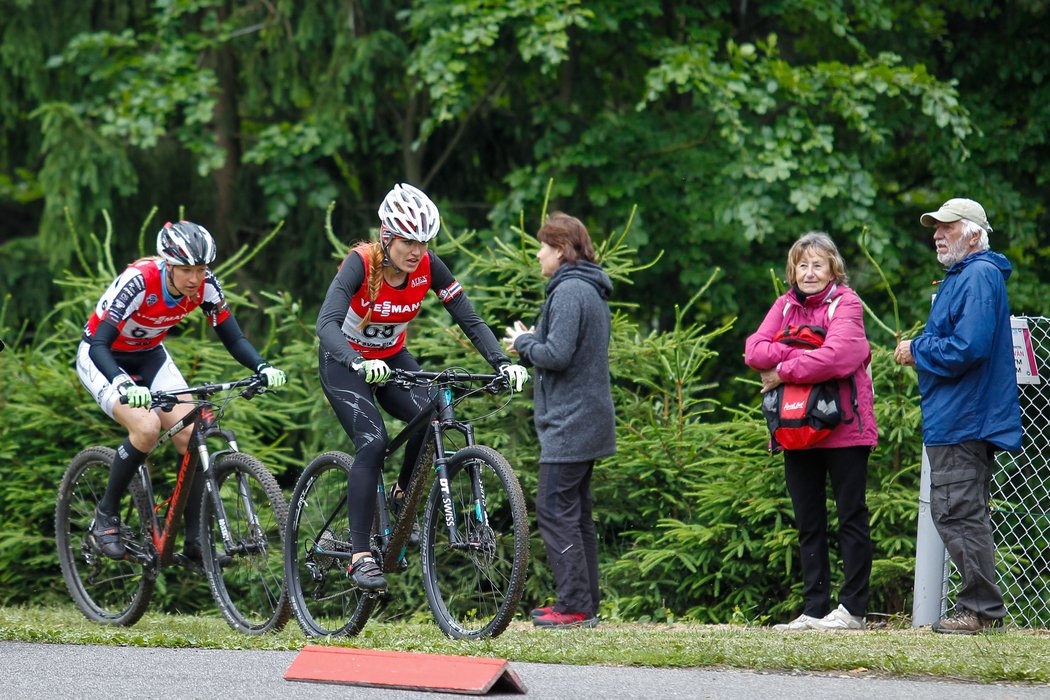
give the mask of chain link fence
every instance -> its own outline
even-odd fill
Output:
[[[1050,317],[1014,317],[1015,353],[1019,379],[1018,387],[1024,434],[1021,453],[997,452],[997,468],[991,488],[990,506],[994,540],[997,544],[996,564],[999,584],[1003,592],[1008,613],[1004,622],[1010,626],[1050,628]],[[946,556],[945,571],[945,597],[942,601],[942,612],[950,607],[961,584],[956,568]]]

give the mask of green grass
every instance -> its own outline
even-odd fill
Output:
[[[934,635],[928,630],[890,629],[843,633],[810,632],[787,634],[760,627],[607,623],[590,630],[539,630],[524,622],[516,622],[498,639],[468,643],[445,639],[432,622],[372,622],[355,638],[308,640],[312,643],[419,652],[498,657],[523,662],[670,667],[723,667],[761,671],[841,672],[881,676],[920,676],[984,682],[1050,683],[1050,631],[1011,631],[974,637]],[[272,650],[297,650],[309,642],[293,621],[279,634],[251,638],[234,632],[218,617],[150,613],[131,628],[106,627],[88,622],[72,607],[38,608],[0,607],[0,639],[27,642]]]

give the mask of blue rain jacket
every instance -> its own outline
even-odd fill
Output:
[[[924,333],[911,343],[911,352],[915,360],[921,397],[924,441],[926,445],[952,445],[971,440],[986,440],[1002,450],[1016,451],[1021,448],[1022,429],[1010,324],[1010,314],[1005,282],[1012,272],[1010,262],[1002,254],[985,250],[971,254],[948,269],[936,293]]]

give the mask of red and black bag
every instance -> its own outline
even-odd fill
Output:
[[[771,437],[770,449],[774,451],[806,449],[815,445],[828,436],[838,424],[852,422],[853,418],[845,419],[840,399],[839,380],[834,379],[816,384],[794,384],[784,383],[763,395],[762,409]],[[787,326],[774,336],[774,341],[808,349],[815,349],[822,346],[827,332],[822,326]],[[856,416],[856,386],[850,377],[854,410],[852,415]]]

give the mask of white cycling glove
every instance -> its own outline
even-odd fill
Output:
[[[285,372],[274,367],[264,362],[258,366],[256,371],[266,379],[266,389],[276,389],[284,385],[287,379]]]
[[[357,372],[362,375],[367,383],[372,384],[383,383],[388,379],[391,373],[390,368],[385,361],[376,359],[369,359],[362,362]]]
[[[499,367],[499,373],[506,377],[512,391],[520,393],[529,379],[529,374],[526,368],[517,364],[504,364]]]

